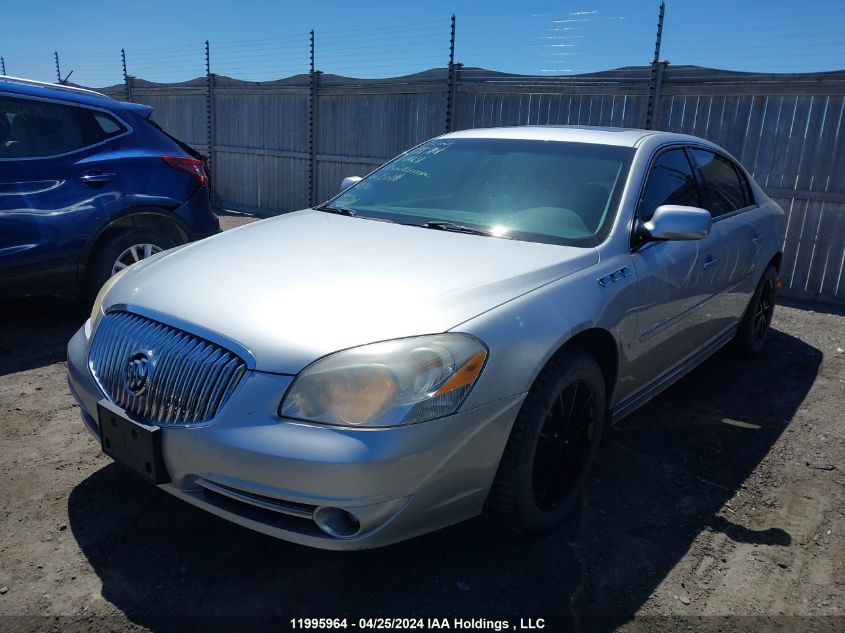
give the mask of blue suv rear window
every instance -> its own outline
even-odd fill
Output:
[[[19,158],[34,158],[60,155],[94,145],[126,131],[125,127],[114,118],[98,110],[36,99],[22,99],[0,96],[0,159]]]

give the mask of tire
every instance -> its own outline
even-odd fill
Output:
[[[176,244],[169,236],[158,234],[146,229],[126,229],[115,233],[106,238],[106,242],[99,246],[90,263],[87,287],[85,294],[86,301],[93,301],[100,288],[116,270],[120,265],[118,260],[123,260],[121,264],[129,265],[133,260],[138,261],[158,252],[174,247]],[[137,258],[132,256],[130,251],[134,246]]]
[[[493,521],[511,530],[525,534],[540,534],[557,526],[575,506],[587,480],[600,443],[606,416],[606,391],[602,371],[595,359],[588,353],[579,349],[569,349],[553,358],[541,373],[530,390],[517,416],[485,505],[484,514]],[[586,416],[576,422],[577,415],[567,420],[566,412],[583,410]],[[575,406],[566,407],[571,400]]]
[[[751,356],[758,354],[762,351],[770,329],[776,300],[777,280],[777,269],[770,264],[764,272],[750,301],[733,342],[734,349],[742,355]]]

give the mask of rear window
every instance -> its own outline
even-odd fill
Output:
[[[0,100],[0,158],[34,158],[60,155],[93,145],[123,133],[127,129],[114,118],[104,113],[87,108],[38,100],[22,99],[2,96]]]

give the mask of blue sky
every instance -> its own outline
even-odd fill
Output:
[[[144,3],[79,0],[32,0],[5,3],[0,51],[8,74],[54,81],[53,51],[58,50],[63,76],[73,69],[72,81],[97,87],[121,82],[120,48],[126,48],[129,74],[155,81],[181,81],[204,74],[203,40],[211,41],[212,72],[249,80],[275,79],[308,70],[308,29],[316,29],[318,69],[358,77],[394,76],[447,65],[450,14],[457,14],[456,60],[469,66],[539,75],[571,74],[651,62],[659,2],[651,0],[498,1],[428,0],[424,2],[346,2],[331,0],[305,2],[205,0],[201,3],[148,0]],[[668,0],[662,56],[675,64],[692,64],[746,71],[789,72],[837,70],[845,68],[845,0]]]

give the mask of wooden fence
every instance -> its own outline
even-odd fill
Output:
[[[104,90],[111,95],[155,106],[154,118],[169,131],[211,156],[215,204],[224,208],[267,216],[305,207],[334,195],[343,176],[364,174],[405,149],[451,129],[509,125],[558,124],[645,127],[649,103],[650,67],[633,67],[573,77],[527,77],[458,66],[453,74],[441,68],[401,78],[361,80],[316,73],[271,82],[251,83],[216,75],[178,84],[156,84],[137,79]],[[691,66],[671,66],[659,65],[652,128],[694,134],[717,142],[738,158],[788,214],[782,276],[787,296],[845,304],[845,71],[813,74],[767,75],[721,71]]]

